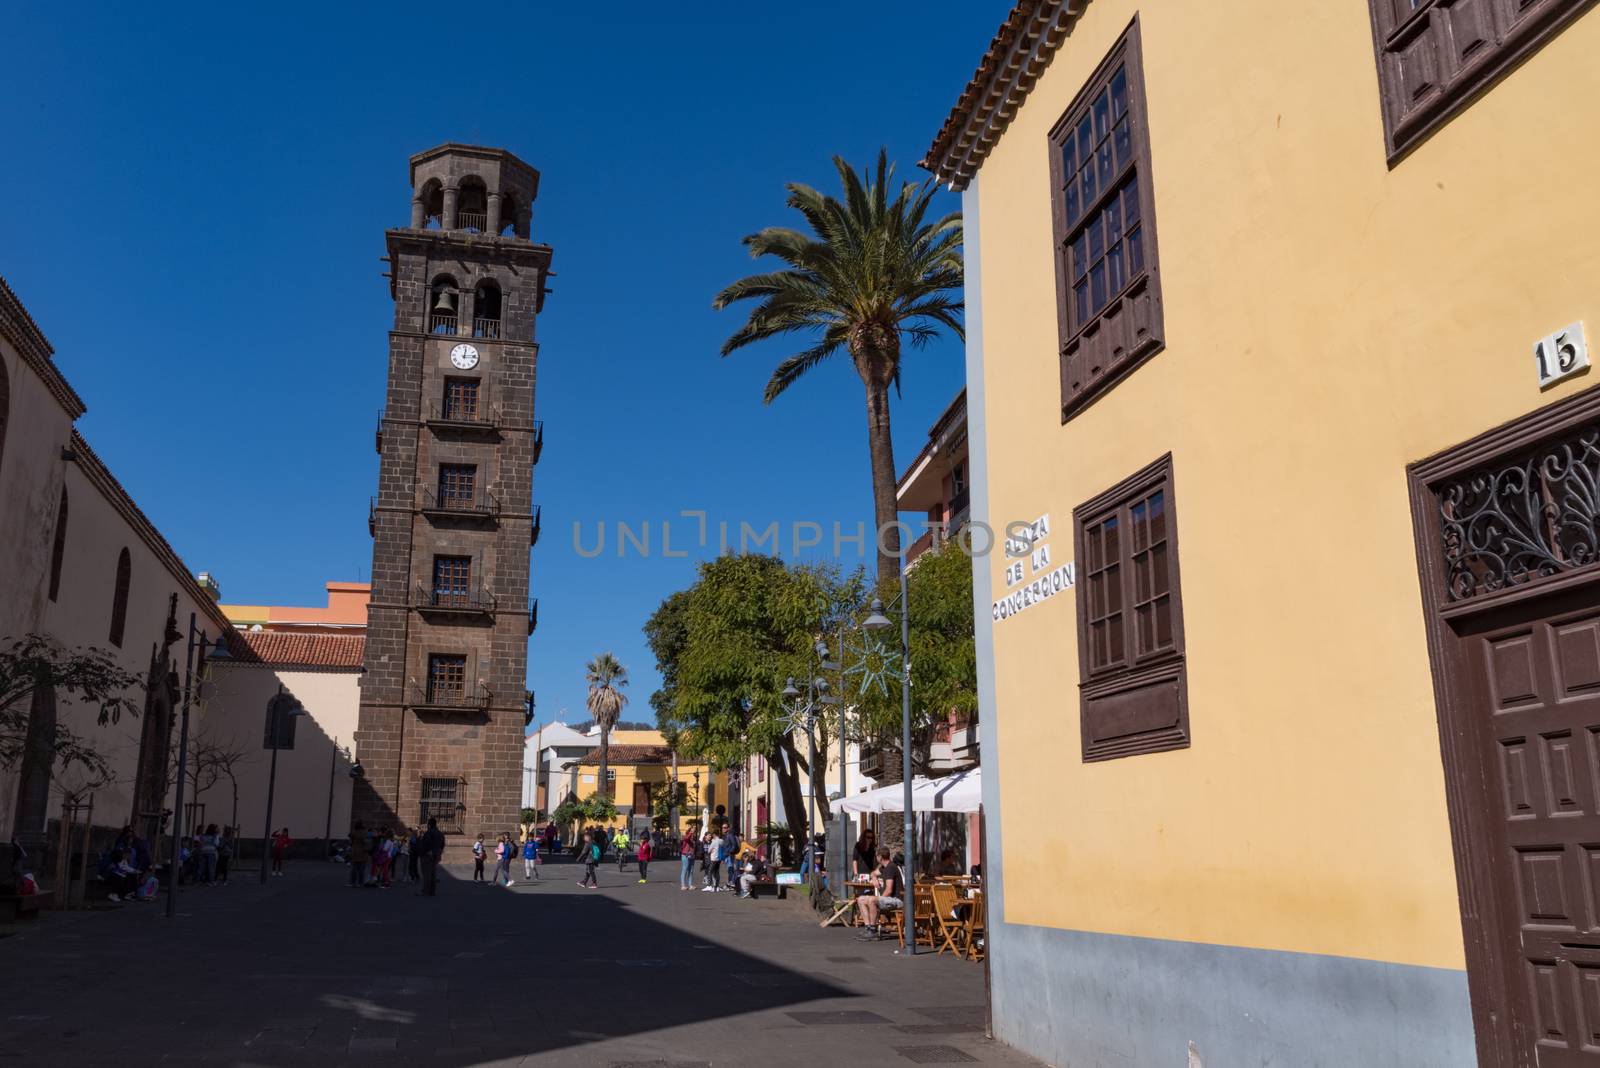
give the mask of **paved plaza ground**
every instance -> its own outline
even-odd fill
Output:
[[[580,890],[572,864],[547,864],[544,883],[492,889],[471,884],[465,872],[451,870],[434,900],[414,895],[411,884],[384,890],[349,890],[341,866],[303,861],[262,887],[253,869],[238,873],[229,888],[184,888],[177,920],[166,920],[163,902],[47,916],[0,937],[0,1065],[263,1065],[415,1064],[704,1068],[708,1066],[875,1066],[918,1063],[1038,1064],[983,1037],[983,969],[945,955],[904,959],[890,942],[863,944],[842,928],[819,929],[811,914],[791,903],[676,890],[676,865],[658,864],[647,887],[603,866],[600,891]]]

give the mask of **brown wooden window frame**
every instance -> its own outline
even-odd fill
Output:
[[[128,548],[124,547],[119,554],[115,575],[111,617],[108,638],[111,644],[119,648],[123,645],[131,582],[131,557]]]
[[[452,554],[436,554],[433,559],[432,603],[438,605],[465,605],[471,600],[472,557]]]
[[[1073,510],[1074,534],[1080,590],[1077,602],[1082,756],[1086,762],[1185,748],[1190,744],[1182,603],[1172,457],[1169,453]],[[1154,604],[1163,595],[1170,600],[1171,641],[1155,647],[1142,646],[1137,607]],[[1137,539],[1134,511],[1160,493],[1164,525],[1161,542]],[[1121,640],[1121,654],[1098,664],[1092,646],[1094,625],[1119,615],[1116,632]],[[1157,592],[1152,573],[1150,586],[1141,588],[1136,559],[1146,557],[1155,569],[1157,544],[1165,548],[1165,593]],[[1119,532],[1114,555],[1104,562],[1091,543],[1092,533],[1108,521],[1115,521]],[[1115,568],[1116,607],[1101,615],[1095,584],[1098,575]]]
[[[465,506],[470,507],[477,501],[477,464],[443,463],[439,466],[438,497],[441,506],[450,507],[449,502],[464,502]],[[465,496],[450,491],[454,487],[465,485],[468,491]]]
[[[475,422],[480,421],[482,380],[476,377],[447,376],[444,381],[444,392],[441,408],[442,418],[448,421]]]
[[[1064,423],[1098,399],[1165,346],[1151,160],[1139,19],[1136,15],[1048,135],[1059,335],[1062,417]],[[1107,279],[1105,301],[1086,313],[1079,308],[1075,289],[1081,277],[1093,296],[1093,270],[1103,266]],[[1125,112],[1113,115],[1112,83],[1120,71],[1125,83]],[[1090,121],[1091,160],[1079,158],[1076,139],[1085,120]],[[1130,208],[1136,210],[1137,244],[1128,241],[1126,222]],[[1065,158],[1072,145],[1075,194],[1070,191]],[[1093,192],[1078,178],[1088,166],[1093,172]],[[1125,274],[1114,289],[1108,277],[1118,264]],[[1125,141],[1114,132],[1124,114],[1128,125]],[[1101,249],[1090,248],[1095,229],[1101,232]],[[1117,241],[1105,242],[1107,225],[1114,225]],[[1109,170],[1100,161],[1101,149],[1109,150]],[[1107,104],[1103,114],[1096,106],[1103,98]],[[1131,265],[1136,253],[1140,264],[1136,271]]]
[[[1392,166],[1586,10],[1596,0],[1369,0],[1388,162]]]
[[[449,698],[461,698],[467,693],[468,657],[460,653],[429,653],[427,661],[426,688],[425,693],[426,700],[430,703]],[[455,673],[441,670],[448,667],[459,667],[459,677],[455,679],[456,685],[454,689],[441,690],[438,685],[441,681],[451,681]]]

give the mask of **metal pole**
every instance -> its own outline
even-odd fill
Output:
[[[839,698],[838,729],[839,767],[839,789],[841,803],[847,795],[846,760],[846,713],[843,674],[845,629],[841,623],[838,638],[838,644],[834,662],[840,669],[837,694]],[[843,813],[839,816],[841,831],[845,824]],[[849,844],[845,841],[842,856],[849,850]]]
[[[266,809],[265,826],[263,836],[262,859],[259,882],[265,885],[268,874],[268,853],[270,846],[271,824],[275,785],[275,776],[280,737],[279,723],[284,689],[280,683],[277,696],[270,702],[270,716],[272,748]]]
[[[181,871],[181,845],[183,834],[183,797],[186,768],[190,702],[193,682],[195,625],[196,615],[191,612],[186,653],[185,681],[180,720],[180,743],[173,822],[171,853],[169,860],[169,882],[166,915],[170,919],[176,916],[176,902]],[[202,645],[206,637],[202,631]]]
[[[669,832],[675,838],[680,837],[679,813],[678,756],[674,745],[672,753],[672,788],[669,821],[670,825]]]
[[[911,751],[911,707],[909,661],[909,622],[906,572],[903,556],[897,559],[899,566],[901,617],[902,733],[904,827],[904,844],[908,885],[904,889],[908,909],[914,900],[914,889],[916,874],[915,829],[915,815],[913,809],[913,781]],[[908,956],[916,955],[916,938],[913,930],[906,946]]]
[[[807,729],[808,737],[808,816],[806,849],[810,856],[809,875],[813,884],[817,883],[817,859],[815,851],[816,791],[817,777],[815,764],[816,756],[814,733],[808,717]]]

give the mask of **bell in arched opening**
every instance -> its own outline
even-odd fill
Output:
[[[453,334],[457,333],[458,313],[458,295],[454,283],[448,280],[442,280],[434,284],[432,301],[429,314],[429,332],[439,334]]]

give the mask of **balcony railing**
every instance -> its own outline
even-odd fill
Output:
[[[486,213],[458,211],[457,216],[458,229],[469,232],[481,232],[485,229],[487,221]]]
[[[429,317],[429,333],[453,335],[457,333],[458,319],[456,315],[450,314],[432,313]]]
[[[531,528],[530,533],[530,548],[537,544],[541,531],[541,522],[542,506],[536,506],[533,511]]]
[[[483,403],[470,405],[462,403],[452,404],[440,401],[430,402],[428,422],[458,427],[491,430],[498,429],[500,422],[500,413],[498,408]]]
[[[409,705],[413,708],[430,711],[470,713],[486,711],[490,704],[492,695],[488,687],[480,684],[476,686],[467,686],[458,690],[438,688],[430,686],[421,688],[413,692]]]
[[[533,424],[533,451],[532,461],[535,465],[539,463],[540,458],[542,454],[543,440],[543,425],[542,421],[535,421]]]
[[[538,598],[530,600],[528,612],[528,632],[531,636],[537,628],[538,616]]]
[[[420,611],[444,614],[475,615],[489,616],[495,612],[497,605],[495,597],[484,588],[466,589],[432,587],[426,584],[419,584],[414,588],[412,605]]]
[[[420,493],[420,510],[425,513],[467,518],[496,519],[500,514],[501,508],[497,497],[486,491],[481,490],[470,496],[440,495],[431,489],[423,488]]]
[[[380,456],[382,452],[384,412],[380,409],[377,418],[375,433],[375,450]]]
[[[497,318],[475,318],[473,320],[473,337],[487,339],[499,339],[501,335],[501,321]]]
[[[369,498],[369,516],[368,521],[369,535],[375,537],[376,529],[375,515],[376,511],[376,497]]]

